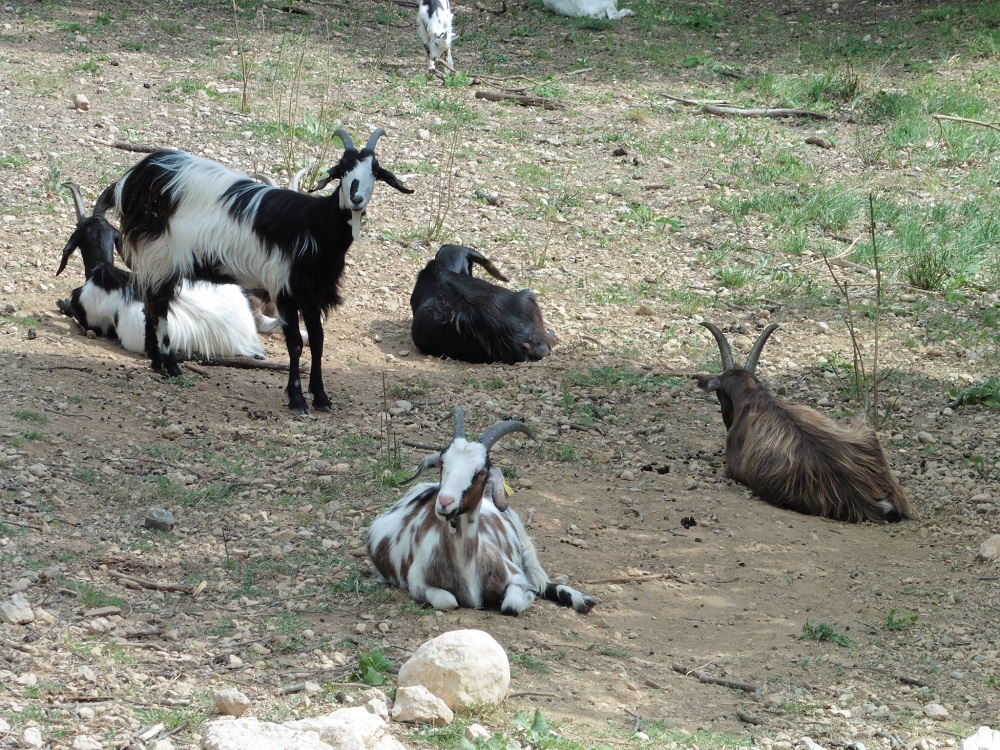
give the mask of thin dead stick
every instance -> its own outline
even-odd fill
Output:
[[[552,697],[554,698],[559,697],[559,694],[554,692],[540,691],[521,691],[509,694],[508,698],[529,697]]]
[[[748,117],[782,118],[791,117],[800,117],[812,119],[825,120],[831,119],[830,115],[807,110],[779,108],[755,109],[727,106],[710,105],[706,104],[700,107],[700,112],[721,116],[726,116],[730,115]]]
[[[642,717],[640,713],[634,712],[627,708],[624,708],[624,711],[628,714],[634,719],[633,734],[639,733],[641,727]]]
[[[64,366],[43,366],[31,368],[34,370],[43,370],[51,372],[57,370],[67,370],[78,371],[88,373],[93,373],[92,369],[88,367]]]
[[[475,91],[475,98],[498,102],[508,101],[526,107],[540,107],[546,110],[562,110],[567,107],[559,103],[545,98],[485,91]]]
[[[108,570],[108,574],[115,579],[120,580],[123,584],[146,589],[162,591],[189,593],[194,589],[191,585],[179,584],[161,583],[138,578],[113,570]]]
[[[142,144],[137,144],[125,141],[105,141],[92,136],[88,136],[95,142],[106,146],[132,152],[143,153],[152,153],[161,149],[161,147]]]
[[[401,444],[408,447],[411,447],[434,452],[441,450],[440,448],[426,444],[405,440],[400,440]]]
[[[587,585],[610,584],[621,584],[657,580],[667,578],[680,580],[678,576],[675,572],[666,572],[640,576],[627,576],[614,578],[590,580],[583,582]]]
[[[27,528],[41,533],[44,531],[41,527],[31,524],[23,522],[13,521],[4,519],[0,519],[0,525],[9,525]]]
[[[741,709],[737,709],[737,717],[742,721],[748,724],[756,726],[763,724],[763,720]]]
[[[710,676],[703,673],[696,669],[689,669],[676,663],[672,665],[673,671],[689,676],[695,676],[701,683],[719,685],[751,693],[757,692],[758,687],[748,682]]]
[[[663,93],[662,96],[668,99],[690,106],[699,107],[715,105],[720,106],[728,104],[726,100],[720,100],[698,101]]]
[[[988,128],[993,130],[1000,131],[1000,125],[992,123],[971,119],[955,116],[940,114],[932,114],[931,118],[938,121],[945,120],[972,124]]]
[[[259,369],[263,370],[287,372],[290,368],[288,363],[239,357],[233,358],[220,357],[207,360],[199,360],[199,364],[205,366],[214,366],[227,367],[239,369]],[[305,370],[300,364],[300,372],[305,372]],[[190,363],[187,363],[190,368]]]
[[[44,411],[48,412],[58,414],[62,416],[73,417],[77,417],[84,418],[92,420],[92,417],[86,414],[80,413],[76,413],[62,412],[58,410],[45,407]]]

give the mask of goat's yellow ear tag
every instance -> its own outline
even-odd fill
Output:
[[[507,482],[506,481],[503,483],[503,487],[507,495],[510,496],[514,494],[513,490]]]

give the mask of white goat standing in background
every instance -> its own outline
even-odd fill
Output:
[[[418,32],[422,43],[427,53],[428,67],[428,73],[436,72],[436,63],[444,57],[444,64],[450,72],[454,71],[451,49],[451,45],[455,37],[452,29],[453,17],[448,0],[420,0],[418,8]]]

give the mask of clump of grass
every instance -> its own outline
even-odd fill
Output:
[[[352,679],[363,683],[367,685],[376,686],[383,684],[386,680],[386,676],[395,665],[393,661],[387,658],[381,648],[375,648],[358,654],[358,667],[352,674]]]
[[[843,647],[847,647],[852,645],[852,641],[843,633],[837,630],[834,626],[827,623],[813,623],[810,621],[806,621],[803,626],[803,633],[801,637],[806,640],[827,641]]]
[[[885,629],[891,631],[903,630],[912,627],[918,620],[918,615],[914,614],[904,615],[897,616],[896,610],[891,610],[886,617],[884,623]]]

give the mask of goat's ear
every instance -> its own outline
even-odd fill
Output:
[[[407,187],[399,181],[395,175],[388,170],[381,167],[375,164],[373,171],[376,179],[384,182],[401,192],[407,194],[412,194],[415,190]]]
[[[77,235],[79,231],[74,231],[63,250],[61,261],[55,275],[59,276],[66,267],[69,259],[73,252],[79,245],[79,241]]]
[[[505,479],[500,469],[496,467],[491,467],[488,478],[487,485],[487,492],[490,496],[496,508],[501,511],[505,511],[509,506],[509,498]]]
[[[340,163],[328,169],[327,176],[319,180],[315,186],[308,192],[312,193],[316,192],[326,187],[331,181],[342,178],[344,170],[342,166]]]
[[[507,277],[503,275],[490,259],[477,252],[473,254],[470,253],[468,257],[470,264],[470,276],[471,274],[471,265],[476,262],[494,277],[505,282],[510,281]]]
[[[721,386],[719,376],[703,375],[696,376],[698,387],[710,393],[718,391]]]

